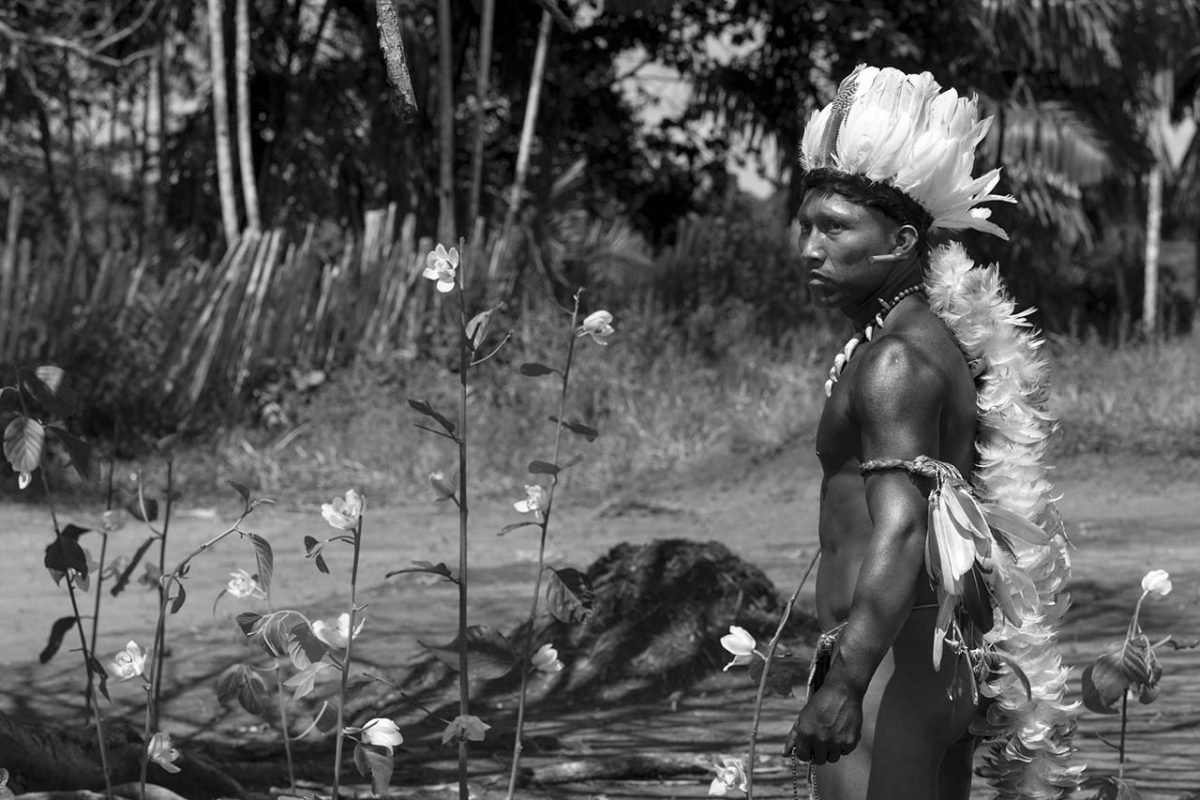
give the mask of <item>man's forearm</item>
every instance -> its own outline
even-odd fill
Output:
[[[870,550],[860,570],[849,616],[841,633],[826,682],[846,689],[861,696],[866,690],[873,675],[907,619],[916,596],[917,581],[923,567],[925,530],[923,525],[899,531],[876,531]]]

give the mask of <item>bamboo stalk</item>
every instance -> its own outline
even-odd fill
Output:
[[[246,325],[243,339],[245,343],[234,382],[234,397],[239,395],[245,379],[249,377],[249,369],[256,349],[262,347],[263,341],[258,334],[258,326],[266,296],[269,291],[275,263],[277,259],[279,246],[282,238],[283,230],[277,229],[268,234],[264,272],[256,291],[251,315]]]
[[[15,320],[15,312],[14,300],[16,288],[16,264],[19,246],[19,230],[24,204],[24,194],[20,184],[14,184],[9,203],[3,259],[0,259],[0,353],[8,354],[10,345],[18,336],[17,330],[13,324]],[[12,358],[7,359],[11,364]]]

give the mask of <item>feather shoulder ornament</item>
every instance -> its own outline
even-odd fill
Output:
[[[949,328],[969,362],[977,382],[977,466],[966,496],[974,497],[1003,553],[993,553],[992,565],[1006,573],[986,582],[998,610],[991,630],[984,634],[985,649],[1007,668],[993,668],[981,681],[980,692],[990,699],[985,718],[972,727],[974,732],[990,739],[980,773],[989,780],[998,800],[1056,800],[1078,788],[1084,766],[1073,764],[1076,704],[1064,701],[1069,669],[1063,665],[1055,631],[1070,602],[1063,590],[1071,572],[1065,532],[1054,501],[1044,462],[1048,439],[1057,424],[1046,411],[1048,367],[1039,350],[1043,342],[1024,312],[1017,312],[994,266],[979,268],[955,242],[933,252],[926,286],[931,308]],[[960,540],[962,528],[975,525],[968,510],[950,509],[945,516]],[[1006,582],[1010,590],[1000,599],[991,584]],[[935,521],[931,495],[931,529]]]
[[[960,97],[954,89],[943,90],[930,73],[908,74],[896,69],[860,65],[840,83],[835,100],[811,116],[802,139],[800,162],[805,169],[828,168],[857,175],[894,187],[915,201],[932,217],[931,228],[979,230],[1007,239],[1007,232],[989,220],[991,211],[980,204],[997,201],[1015,202],[1011,196],[991,193],[999,181],[1000,169],[993,169],[978,178],[971,177],[975,150],[989,130],[991,118],[979,120],[976,99]]]

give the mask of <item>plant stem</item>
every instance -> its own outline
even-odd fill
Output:
[[[296,791],[296,782],[294,769],[288,718],[286,708],[286,695],[284,691],[282,674],[279,659],[274,659],[274,667],[278,696],[278,701],[290,790],[294,795]]]
[[[342,666],[337,719],[337,735],[335,747],[335,760],[332,793],[333,800],[338,800],[343,746],[344,709],[351,663],[356,611],[356,589],[361,546],[362,518],[360,514],[356,523],[354,538],[351,578],[350,605],[345,655]]]
[[[85,694],[85,701],[92,713],[95,725],[98,747],[105,784],[106,798],[112,800],[113,797],[106,741],[104,735],[102,718],[99,705],[94,692],[93,651],[89,646],[80,615],[78,602],[75,594],[74,579],[68,567],[66,577],[67,589],[80,641],[87,679]],[[65,552],[62,547],[64,539],[53,503],[51,488],[44,467],[40,472],[56,538],[61,552]]]
[[[240,524],[254,508],[244,510],[232,526],[199,546],[178,563],[170,573],[160,576],[160,603],[154,643],[149,656],[152,660],[147,676],[147,711],[144,733],[145,745],[148,746],[153,731],[152,724],[157,725],[158,717],[156,702],[158,694],[154,676],[161,680],[162,670],[157,665],[162,659],[162,643],[165,638],[165,623],[167,612],[170,585],[172,581],[179,583],[182,591],[180,573],[192,559],[211,548],[231,534],[240,531]],[[140,780],[140,799],[145,800],[145,789],[149,756],[148,749],[144,748],[141,757]]]
[[[551,475],[549,490],[541,524],[536,573],[530,614],[527,623],[527,635],[525,639],[520,664],[520,684],[512,763],[510,771],[506,800],[512,800],[515,794],[521,751],[530,660],[540,596],[540,590],[544,566],[545,545],[555,489],[558,481],[558,472]],[[574,294],[574,302],[568,334],[568,350],[562,377],[553,453],[551,464],[558,464],[561,446],[561,436],[565,418],[566,400],[576,338],[575,331],[579,309],[579,300],[582,289]]]
[[[460,388],[458,445],[459,453],[459,579],[458,583],[459,597],[458,619],[460,716],[465,717],[469,715],[469,663],[467,646],[468,598],[468,506],[467,483],[467,415],[468,372],[472,355],[466,331],[467,318],[463,270],[466,264],[461,262],[458,275],[460,326]],[[459,736],[458,748],[459,800],[469,800],[468,743],[465,736]],[[464,252],[465,262],[465,247],[460,239],[460,252]]]
[[[159,554],[159,574],[163,574],[165,570],[165,558],[169,528],[171,516],[173,489],[173,457],[167,457],[167,477],[165,506]],[[157,731],[159,727],[160,719],[162,675],[164,667],[165,658],[157,657],[155,663],[155,674],[153,682],[154,692],[153,715],[153,728]],[[165,653],[166,644],[165,637],[165,617],[160,617],[161,635],[158,639],[158,643]],[[165,591],[165,587],[160,583],[160,591]],[[139,491],[141,484],[139,480]]]
[[[108,533],[107,528],[102,535],[102,542],[96,578],[96,595],[94,603],[89,647],[91,652],[95,654],[98,635],[98,623],[100,618],[103,576],[105,567]],[[107,484],[106,511],[111,511],[114,497],[114,485],[113,474],[115,470],[115,446],[114,453],[110,460]],[[89,703],[94,695],[94,686],[90,669],[87,691]]]
[[[769,642],[764,657],[764,664],[756,695],[752,725],[748,748],[748,762],[746,766],[746,786],[747,800],[753,800],[753,778],[757,737],[761,714],[761,710],[770,668],[777,646],[797,600],[820,556],[820,549],[814,555],[800,581],[784,609],[775,633]]]
[[[1125,753],[1127,718],[1128,690],[1122,694],[1121,723],[1119,746],[1119,758],[1118,777],[1123,778],[1125,759]]]

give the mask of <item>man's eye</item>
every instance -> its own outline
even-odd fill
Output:
[[[842,232],[845,228],[845,226],[836,222],[828,222],[822,225],[822,231],[826,233],[837,233]]]

